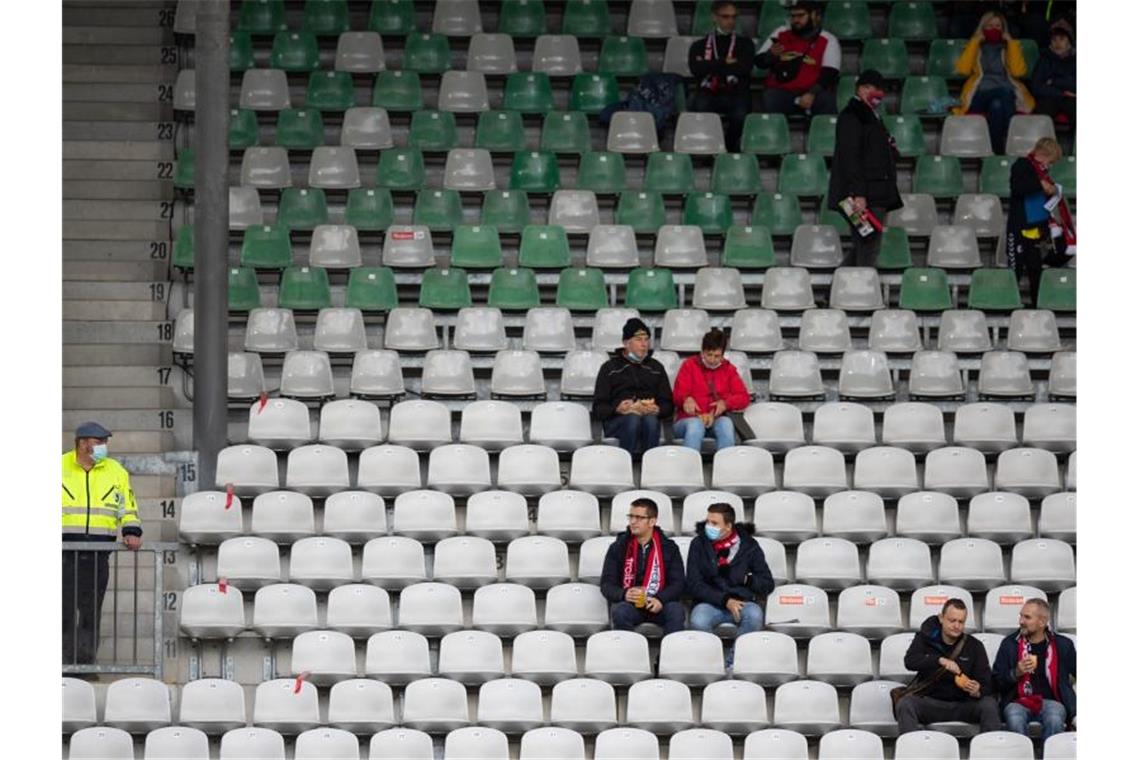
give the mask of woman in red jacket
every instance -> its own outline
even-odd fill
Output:
[[[735,367],[723,357],[727,340],[724,332],[715,328],[702,337],[701,354],[687,358],[680,366],[674,387],[673,396],[677,411],[674,426],[674,437],[682,439],[683,445],[699,451],[704,437],[710,434],[715,437],[717,451],[735,444],[734,426],[725,413],[742,410],[750,403],[748,393]]]

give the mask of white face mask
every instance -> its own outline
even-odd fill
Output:
[[[96,444],[92,449],[91,457],[97,463],[105,460],[108,456],[108,446],[105,444]]]

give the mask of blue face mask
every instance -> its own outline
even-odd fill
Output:
[[[626,351],[626,358],[630,361],[636,363],[640,363],[644,361],[644,357],[640,357],[633,353]]]
[[[107,444],[96,444],[92,450],[92,459],[97,463],[106,459],[108,455],[108,449]]]
[[[710,525],[706,524],[704,528],[705,534],[707,538],[711,541],[717,541],[720,537],[720,530]]]

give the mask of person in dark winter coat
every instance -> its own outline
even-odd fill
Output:
[[[739,153],[744,121],[751,108],[751,77],[755,46],[749,36],[735,33],[738,10],[737,3],[727,0],[718,0],[711,5],[713,28],[705,37],[696,39],[690,46],[688,57],[689,68],[696,81],[696,89],[688,108],[696,112],[713,112],[721,115],[725,123],[725,137],[728,153]]]
[[[1039,288],[1043,265],[1064,266],[1067,262],[1067,256],[1057,250],[1057,243],[1053,240],[1050,224],[1051,215],[1043,205],[1058,192],[1048,173],[1048,169],[1062,158],[1061,147],[1054,138],[1045,137],[1038,140],[1032,152],[1015,160],[1010,167],[1010,188],[1009,211],[1006,221],[1006,250],[1008,266],[1014,270],[1019,282],[1024,275],[1028,280],[1029,287],[1027,308],[1034,308]]]
[[[1076,676],[1076,649],[1072,641],[1066,637],[1054,635],[1049,629],[1051,611],[1047,600],[1033,597],[1025,602],[1020,613],[1019,630],[1009,635],[1002,641],[993,665],[993,676],[1007,730],[1027,735],[1027,722],[1038,721],[1042,726],[1042,742],[1057,733],[1063,732],[1076,717],[1076,694],[1072,683]]]
[[[1060,20],[1050,28],[1050,45],[1043,50],[1032,72],[1030,83],[1030,89],[1036,100],[1035,109],[1036,113],[1049,115],[1055,119],[1060,116],[1075,126],[1076,115],[1077,67],[1073,28],[1066,20]]]
[[[840,203],[849,197],[858,212],[868,209],[885,226],[887,213],[903,206],[897,186],[896,158],[897,152],[894,141],[876,112],[885,94],[885,80],[878,71],[869,70],[862,73],[856,83],[855,95],[838,116],[836,128],[836,145],[826,207],[841,211]],[[856,229],[853,233],[853,258],[855,266],[875,266],[882,235],[876,231],[864,237]]]
[[[619,535],[606,553],[600,580],[600,588],[604,597],[614,605],[611,610],[613,629],[618,630],[632,630],[644,621],[660,624],[667,635],[684,629],[684,608],[680,601],[685,585],[685,571],[679,549],[657,526],[658,507],[652,499],[640,498],[632,501],[629,507],[627,530]]]
[[[965,632],[966,606],[962,599],[952,598],[944,603],[941,613],[926,619],[915,636],[903,659],[905,667],[916,672],[920,678],[927,678],[943,668],[948,672],[919,694],[906,695],[896,706],[900,734],[921,729],[922,725],[938,722],[961,721],[980,724],[983,732],[1000,730],[1001,722],[996,701],[992,694],[992,676],[988,656],[982,643]],[[966,638],[960,653],[953,659],[948,657],[962,636]]]
[[[685,587],[695,603],[691,615],[691,628],[711,633],[719,624],[736,623],[738,636],[760,630],[763,626],[764,614],[760,604],[773,589],[775,585],[762,548],[754,537],[754,527],[751,523],[737,522],[734,508],[726,503],[716,503],[709,506],[706,520],[696,523],[696,536],[689,545]],[[725,666],[732,667],[732,649],[728,650]]]
[[[623,345],[600,369],[596,379],[592,411],[594,418],[602,422],[604,435],[618,438],[620,446],[637,459],[647,450],[659,445],[661,419],[671,419],[674,409],[672,391],[667,373],[662,365],[652,357],[650,333],[646,324],[638,318],[630,318],[623,327]]]

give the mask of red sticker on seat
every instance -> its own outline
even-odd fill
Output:
[[[302,688],[302,683],[307,679],[309,675],[308,671],[302,672],[296,677],[293,692],[295,694],[299,694]]]
[[[234,487],[232,483],[226,483],[226,499],[224,507],[227,510],[231,508],[234,496]]]
[[[257,411],[258,414],[260,414],[267,404],[268,399],[267,392],[262,391],[259,396],[259,401]]]
[[[948,600],[948,596],[924,596],[924,604],[929,606],[942,605]]]
[[[785,605],[804,605],[804,598],[802,595],[794,596],[785,596],[781,595],[779,598],[779,603]]]
[[[999,596],[999,605],[1022,605],[1024,602],[1024,596]]]
[[[414,240],[416,235],[411,231],[398,231],[390,233],[393,240],[401,241]]]
[[[221,593],[226,594],[228,587],[227,580],[224,578],[218,578],[218,588]]]

